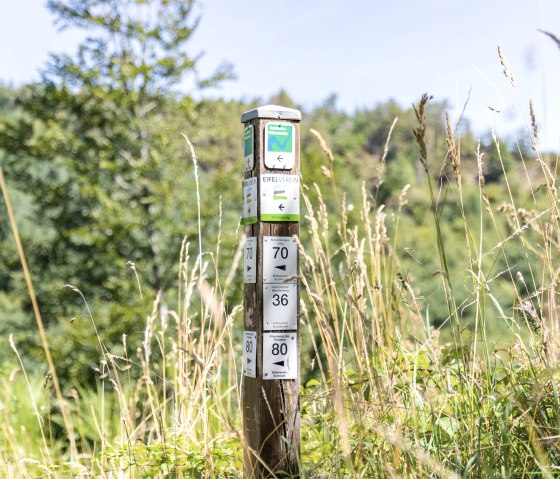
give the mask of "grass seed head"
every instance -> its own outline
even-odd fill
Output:
[[[511,73],[509,69],[505,58],[503,54],[503,52],[500,46],[498,46],[498,53],[501,64],[503,68],[503,72],[506,77],[510,80],[511,85],[515,88],[516,86],[516,81],[515,76]]]
[[[418,108],[413,103],[413,106],[417,120],[419,124],[417,128],[413,129],[413,133],[420,150],[420,161],[426,173],[429,175],[427,159],[427,149],[425,139],[426,129],[425,106],[433,97],[425,93],[422,96]]]
[[[532,97],[531,96],[529,104],[530,110],[531,123],[533,130],[533,134],[531,140],[531,144],[532,150],[536,152],[537,150],[538,128],[536,117],[534,109],[534,102]]]
[[[314,129],[310,129],[310,133],[315,136],[318,140],[321,148],[326,155],[329,159],[332,164],[334,161],[334,157],[329,147],[328,147],[326,142],[322,136],[318,131]]]
[[[452,168],[453,173],[455,177],[457,184],[460,188],[461,184],[460,157],[456,144],[456,141],[453,129],[450,120],[448,112],[446,110],[445,115],[446,119],[447,137],[446,142],[447,140],[448,151]]]

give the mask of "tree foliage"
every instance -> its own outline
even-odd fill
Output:
[[[134,308],[139,296],[135,276],[126,263],[133,262],[140,275],[148,299],[172,286],[176,275],[173,269],[182,239],[197,228],[180,215],[195,203],[191,188],[184,188],[191,165],[180,132],[191,130],[197,107],[189,95],[179,94],[177,89],[188,76],[194,78],[198,87],[214,84],[230,76],[226,67],[207,79],[198,78],[196,57],[189,54],[186,46],[198,23],[195,1],[172,0],[110,1],[100,0],[78,1],[49,1],[49,6],[62,28],[79,27],[89,33],[74,55],[53,55],[40,83],[25,86],[17,93],[15,113],[3,117],[0,139],[5,155],[5,166],[13,185],[24,193],[33,211],[34,231],[27,236],[27,248],[37,275],[37,286],[46,321],[55,324],[76,314],[79,320],[85,312],[82,297],[60,287],[68,282],[96,301],[96,311],[107,324],[129,322],[137,319]]]
[[[196,191],[192,157],[180,132],[186,132],[197,150],[204,251],[215,251],[219,236],[221,256],[210,261],[231,263],[239,238],[241,131],[240,114],[264,101],[194,100],[188,93],[231,77],[231,68],[226,64],[209,78],[199,78],[197,67],[198,56],[187,49],[199,21],[196,2],[179,0],[53,0],[48,3],[61,28],[80,28],[88,34],[74,55],[53,55],[39,82],[16,89],[0,88],[0,159],[10,186],[41,307],[61,372],[70,378],[87,373],[100,354],[90,319],[95,321],[106,345],[120,344],[122,335],[141,335],[145,309],[159,292],[162,305],[173,307],[168,292],[177,287],[177,266],[181,242],[198,238]],[[440,286],[433,233],[425,218],[432,205],[423,186],[426,173],[419,163],[413,129],[417,125],[414,110],[390,101],[350,113],[339,108],[335,94],[316,107],[305,111],[301,143],[303,180],[312,198],[318,196],[314,184],[323,192],[328,212],[362,203],[362,183],[373,206],[401,207],[401,193],[406,185],[412,185],[400,227],[407,232],[392,247],[402,264],[402,277],[416,277],[419,290],[428,295],[430,320],[443,325],[447,314]],[[432,160],[429,173],[439,187],[438,206],[449,242],[451,268],[463,252],[453,249],[454,239],[463,234],[460,209],[453,197],[454,180],[449,171],[444,119],[445,102],[428,105],[426,143]],[[29,304],[4,212],[0,209],[0,260],[5,267],[0,270],[0,315],[9,318],[0,325],[0,333],[14,332],[32,354],[41,354],[28,330],[32,328]],[[480,215],[480,204],[475,185],[478,180],[477,145],[468,127],[451,125],[460,139],[466,215]],[[504,145],[498,154],[492,139],[481,142],[488,193],[498,199],[503,193],[501,161],[507,168],[515,164],[515,155]],[[283,90],[268,101],[299,107]],[[333,153],[330,159],[310,129],[318,130]],[[241,288],[232,288],[227,299],[233,305],[239,302]],[[455,277],[456,290],[461,291],[462,272]],[[349,214],[350,228],[363,220]],[[83,296],[64,284],[76,286]]]

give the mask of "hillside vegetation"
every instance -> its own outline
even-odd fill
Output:
[[[241,401],[242,276],[240,264],[244,237],[241,225],[242,113],[264,102],[302,109],[301,342],[302,473],[305,478],[363,477],[462,478],[557,477],[560,469],[560,426],[557,293],[560,234],[556,176],[558,156],[540,151],[537,121],[529,100],[527,133],[513,142],[490,135],[476,140],[465,122],[448,116],[445,103],[423,95],[407,109],[393,101],[349,113],[339,109],[334,95],[315,108],[304,110],[283,91],[272,98],[251,101],[196,100],[179,89],[183,77],[196,75],[196,62],[181,49],[194,29],[190,1],[144,2],[164,13],[155,24],[141,24],[125,6],[113,13],[102,0],[50,2],[62,22],[90,29],[94,39],[85,42],[75,57],[54,56],[40,83],[0,89],[0,177],[4,201],[0,213],[0,477],[205,478],[240,477],[242,472]],[[227,65],[198,87],[226,80],[232,74]]]

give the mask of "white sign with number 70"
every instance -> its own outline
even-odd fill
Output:
[[[289,237],[263,236],[263,283],[297,283],[297,246],[295,238]]]

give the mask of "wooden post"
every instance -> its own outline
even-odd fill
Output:
[[[245,127],[245,142],[242,221],[245,225],[246,242],[244,256],[244,277],[243,402],[244,462],[246,479],[282,476],[280,470],[292,477],[299,477],[300,436],[299,379],[299,263],[296,238],[299,234],[299,149],[301,112],[271,104],[243,113],[241,120]]]

